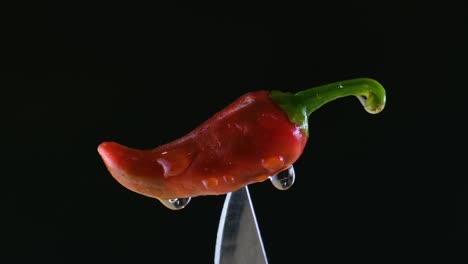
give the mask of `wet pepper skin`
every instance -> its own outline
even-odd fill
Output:
[[[290,121],[286,112],[271,99],[269,91],[257,91],[246,94],[238,99],[185,136],[177,140],[150,150],[142,150],[132,149],[113,142],[105,142],[98,146],[98,150],[112,176],[121,184],[132,191],[151,197],[162,199],[193,197],[203,195],[216,195],[234,191],[246,185],[257,182],[261,182],[278,173],[290,167],[301,155],[308,138],[298,125]]]
[[[323,105],[338,98],[352,95],[358,97],[367,112],[374,114],[379,113],[384,108],[386,98],[384,89],[376,80],[361,78],[333,83],[305,90],[294,94],[276,91],[259,91],[248,93],[235,101],[185,136],[167,144],[148,150],[133,149],[113,142],[104,142],[98,146],[98,151],[112,176],[125,187],[137,193],[162,200],[229,193],[251,183],[264,181],[269,177],[289,168],[301,155],[308,139],[308,116]]]

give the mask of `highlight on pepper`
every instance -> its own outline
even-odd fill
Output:
[[[219,195],[234,191],[246,185],[270,179],[275,187],[281,190],[287,190],[294,182],[295,175],[293,164],[301,156],[308,139],[308,118],[310,114],[325,104],[341,97],[356,96],[369,114],[377,114],[384,109],[386,98],[385,90],[376,80],[365,78],[361,78],[337,82],[312,88],[295,93],[276,91],[256,91],[245,94],[217,113],[186,135],[169,143],[150,149],[135,149],[113,142],[103,142],[98,147],[98,151],[111,175],[124,187],[139,194],[158,199],[167,207],[174,210],[184,208],[192,197],[208,195]]]

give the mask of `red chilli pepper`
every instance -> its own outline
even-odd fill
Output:
[[[302,153],[308,138],[308,115],[326,103],[338,98],[352,95],[357,96],[369,113],[379,113],[385,106],[385,89],[375,80],[362,78],[338,82],[309,89],[295,94],[276,91],[258,91],[247,93],[213,116],[184,137],[153,149],[143,150],[131,148],[112,142],[105,142],[99,145],[98,151],[111,175],[122,185],[128,189],[140,194],[158,199],[171,209],[179,209],[184,207],[191,197],[206,195],[217,195],[232,192],[246,185],[264,181],[270,177],[290,168]]]

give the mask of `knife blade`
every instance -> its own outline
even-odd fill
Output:
[[[227,194],[225,200],[222,211],[218,228],[215,251],[215,256],[214,260],[215,264],[226,264],[249,263],[267,264],[268,263],[261,236],[247,185],[246,186],[236,191]]]

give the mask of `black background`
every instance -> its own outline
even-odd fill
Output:
[[[435,3],[342,3],[326,1],[299,6],[280,4],[252,5],[208,5],[173,3],[152,4],[134,3],[94,3],[59,1],[42,5],[2,6],[2,43],[0,81],[2,105],[2,164],[2,238],[7,244],[0,251],[11,263],[22,260],[73,263],[96,260],[165,263],[212,263],[216,233],[224,196],[197,197],[182,211],[170,211],[152,199],[135,194],[123,188],[108,173],[96,150],[99,142],[111,140],[136,148],[151,148],[183,136],[209,117],[246,92],[259,89],[293,91],[350,78],[369,77],[378,80],[387,90],[387,107],[380,115],[368,115],[352,97],[333,102],[315,112],[310,119],[310,139],[303,154],[296,164],[297,183],[287,192],[278,191],[267,182],[249,187],[270,263],[297,263],[321,258],[384,259],[414,252],[414,246],[428,240],[466,239],[468,234],[468,183],[462,169],[463,145],[463,94],[466,89],[466,11],[462,4]]]

